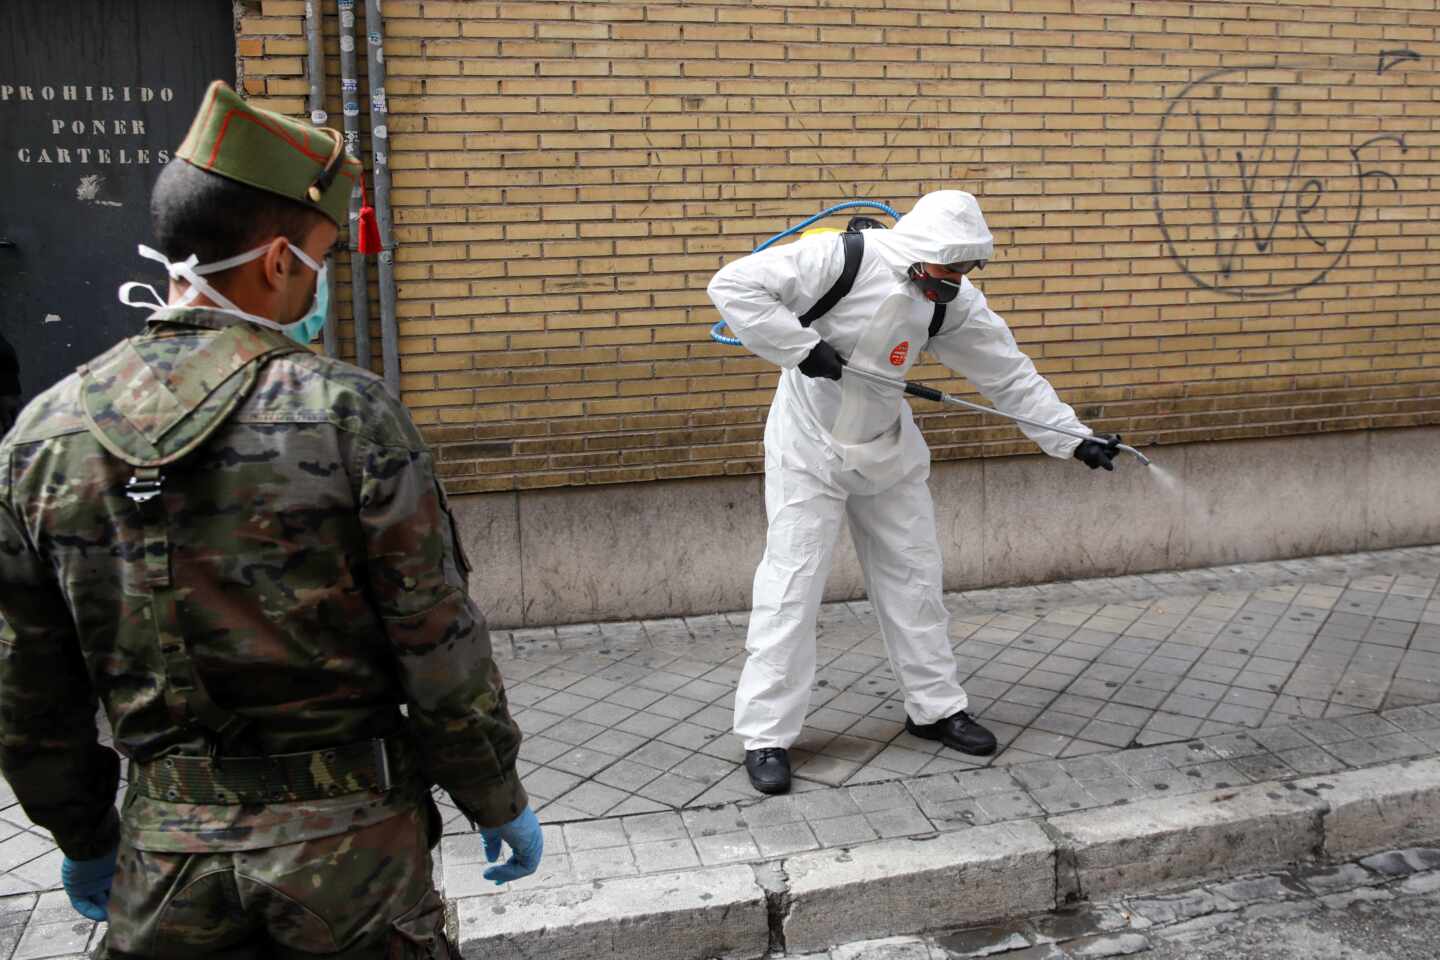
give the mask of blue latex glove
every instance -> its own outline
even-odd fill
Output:
[[[61,873],[62,884],[74,909],[84,917],[99,922],[108,921],[108,903],[116,867],[117,853],[113,850],[109,855],[91,860],[73,860],[67,857],[63,859]]]
[[[533,874],[539,866],[543,852],[543,836],[541,826],[534,812],[527,806],[521,814],[510,822],[498,828],[481,828],[487,862],[494,863],[500,856],[502,839],[511,849],[514,855],[506,862],[487,869],[483,876],[498,885]]]

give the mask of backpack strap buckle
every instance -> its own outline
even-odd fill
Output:
[[[147,503],[162,492],[163,479],[158,468],[150,467],[138,467],[125,485],[125,494],[132,502],[142,505]]]

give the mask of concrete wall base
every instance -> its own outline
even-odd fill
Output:
[[[936,463],[931,478],[948,590],[1027,584],[1440,542],[1440,428],[1425,427],[1154,447],[1146,451],[1156,464],[1147,470],[1125,455],[1112,474],[1038,456]],[[493,627],[506,627],[703,614],[748,609],[753,573],[765,545],[763,479],[755,476],[512,492],[453,498],[456,518],[474,567],[470,590]],[[827,600],[852,599],[864,595],[859,566],[846,533],[827,587]]]

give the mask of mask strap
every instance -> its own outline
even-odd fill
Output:
[[[149,284],[134,281],[124,283],[119,287],[118,294],[119,299],[122,304],[133,307],[151,309],[162,309],[169,306],[160,296],[155,287]],[[150,301],[138,300],[131,296],[132,290],[141,289],[149,291],[151,297]]]
[[[194,269],[196,274],[205,275],[221,272],[261,257],[270,248],[268,243],[251,250],[219,261],[215,261],[201,266],[196,266],[196,259],[193,254],[186,262]]]
[[[188,288],[176,304],[167,304],[152,285],[132,281],[121,285],[118,292],[120,301],[128,306],[161,309],[171,306],[184,307],[194,302],[202,293],[225,312],[231,313],[271,329],[282,331],[286,328],[273,320],[243,311],[233,302],[217,291],[202,276],[217,273],[259,258],[269,247],[268,243],[243,253],[223,260],[201,265],[193,254],[184,261],[172,262],[162,253],[144,244],[138,245],[138,255],[162,264],[171,279],[182,280],[188,284]],[[301,261],[318,273],[321,266],[293,244],[289,244],[291,249]],[[137,288],[149,291],[153,299],[149,302],[136,300],[131,294]]]
[[[138,247],[138,251],[142,257],[157,261],[163,265],[171,279],[186,279],[182,271],[184,267],[194,265],[198,260],[193,254],[182,263],[173,263],[161,253],[141,243]],[[182,307],[187,306],[197,299],[201,292],[195,285],[189,285],[176,305]]]
[[[258,324],[277,330],[282,329],[281,325],[270,319],[246,312],[216,290],[200,276],[200,270],[195,269],[191,263],[194,259],[193,255],[188,261],[173,266],[181,277],[191,284],[185,298],[185,304],[196,298],[200,292],[226,312],[233,313]],[[214,272],[217,265],[211,264],[202,269],[206,272]],[[249,259],[255,259],[251,256],[242,255]]]
[[[322,268],[322,264],[314,260],[299,247],[287,240],[290,249],[295,256],[303,263],[318,274]]]
[[[172,279],[184,279],[190,287],[182,301],[186,306],[202,293],[214,303],[230,311],[241,312],[237,305],[213,288],[201,275],[200,271],[196,269],[196,259],[193,255],[184,262],[170,264],[168,270]],[[206,266],[213,268],[214,264]]]
[[[118,298],[122,304],[133,307],[149,309],[164,309],[169,305],[154,286],[144,283],[131,281],[123,284],[118,288]],[[154,260],[162,264],[170,275],[174,276],[170,261],[163,254],[141,243],[138,247],[138,254],[147,259]],[[149,301],[137,299],[132,295],[136,289],[149,291],[151,297]],[[192,299],[188,290],[186,296]],[[182,306],[189,300],[182,300]]]
[[[171,279],[185,280],[189,287],[175,306],[187,306],[194,302],[202,293],[223,310],[272,329],[281,330],[281,325],[272,320],[244,311],[205,281],[202,275],[218,272],[258,258],[268,249],[268,244],[227,259],[200,266],[194,254],[183,261],[172,262],[160,252],[142,244],[137,247],[140,256],[162,263]],[[172,305],[163,302],[152,286],[132,283],[121,286],[122,303],[139,306],[151,306],[151,304],[135,304],[126,299],[126,294],[137,285],[151,290],[155,297],[155,306],[162,308]]]

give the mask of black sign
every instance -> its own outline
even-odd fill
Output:
[[[121,338],[139,331],[146,313],[117,302],[117,286],[131,279],[153,284],[164,298],[168,282],[160,265],[137,257],[136,246],[151,241],[148,206],[151,187],[181,141],[208,82],[218,78],[233,82],[236,68],[233,11],[230,0],[59,0],[43,3],[0,4],[0,246],[0,332],[17,354],[22,395],[30,399]]]

